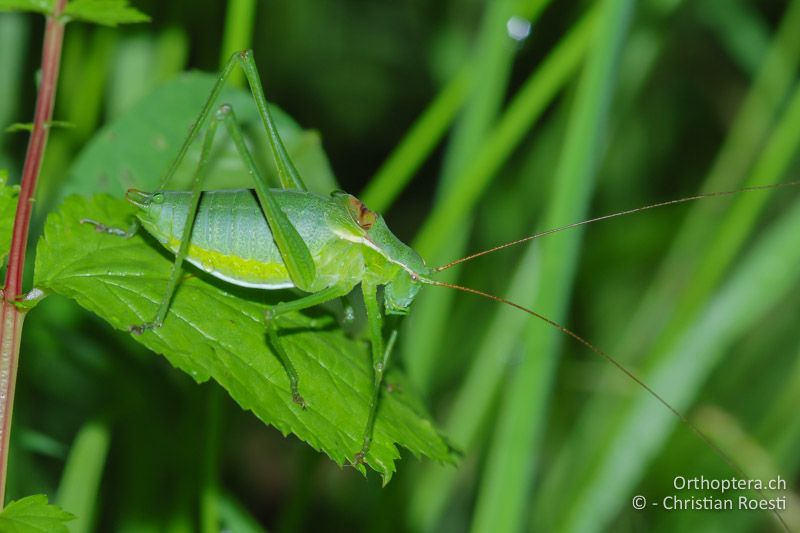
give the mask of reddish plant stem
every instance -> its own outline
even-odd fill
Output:
[[[67,0],[56,0],[52,15],[47,18],[42,50],[41,79],[37,97],[33,126],[25,158],[9,256],[0,314],[0,509],[4,504],[9,441],[15,386],[24,313],[17,308],[15,303],[22,293],[22,283],[32,205],[49,129],[48,124],[52,118],[58,76],[60,64],[64,29],[64,22],[60,20]]]

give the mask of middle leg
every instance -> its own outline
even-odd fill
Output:
[[[292,363],[278,334],[278,330],[275,319],[281,315],[293,311],[298,311],[319,305],[343,296],[352,290],[352,287],[343,287],[333,286],[289,302],[282,302],[268,309],[265,314],[268,338],[283,366],[289,380],[293,401],[302,407],[306,408],[306,403],[299,391],[299,380],[298,375]]]

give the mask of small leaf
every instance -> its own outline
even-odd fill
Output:
[[[45,292],[37,288],[32,289],[13,302],[14,306],[21,311],[29,311],[38,305],[47,295]]]
[[[7,186],[7,172],[4,170],[0,170],[0,266],[1,268],[10,248],[14,219],[19,191],[19,186]]]
[[[127,0],[75,0],[68,3],[63,15],[70,19],[79,20],[113,27],[120,24],[150,22],[150,17],[136,9],[129,6]]]
[[[300,376],[300,389],[309,407],[305,411],[292,401],[288,378],[266,340],[264,320],[265,306],[293,297],[288,293],[234,287],[189,266],[162,327],[134,338],[200,382],[213,378],[243,407],[285,434],[293,433],[340,464],[350,461],[360,448],[371,393],[372,369],[367,343],[347,337],[332,318],[315,312],[317,319],[298,313],[280,317],[281,334],[289,357]],[[134,208],[124,201],[103,195],[89,199],[75,196],[68,198],[60,210],[50,215],[36,254],[35,287],[67,296],[121,330],[151,320],[164,293],[173,259],[154,239],[140,233],[129,239],[98,233],[90,225],[80,225],[80,218],[90,218],[116,227],[129,227]],[[400,456],[396,444],[439,461],[451,461],[454,454],[422,409],[410,386],[396,373],[389,373],[386,381],[397,386],[384,390],[376,421],[373,444],[367,457],[368,464],[388,481]]]
[[[35,12],[47,15],[52,12],[53,4],[52,0],[0,0],[0,11],[22,11]]]
[[[5,128],[5,132],[10,133],[25,131],[30,132],[33,128],[33,123],[14,123]],[[75,128],[75,124],[65,121],[61,121],[54,120],[45,123],[45,126],[50,129],[55,128]]]
[[[0,513],[0,530],[4,533],[68,533],[68,529],[65,523],[76,518],[71,514],[54,505],[49,504],[46,495],[32,495],[10,503]]]

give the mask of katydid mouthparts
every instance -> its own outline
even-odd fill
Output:
[[[152,321],[129,328],[138,335],[161,326],[167,317],[184,259],[220,280],[239,286],[269,290],[294,288],[307,294],[271,307],[264,314],[267,339],[286,371],[294,401],[305,408],[301,380],[283,346],[275,319],[284,313],[306,309],[345,296],[360,284],[366,311],[374,376],[369,409],[360,449],[353,455],[352,464],[369,463],[369,452],[383,377],[397,335],[395,330],[384,343],[384,314],[407,315],[422,285],[441,286],[480,296],[514,307],[553,326],[604,359],[637,383],[688,427],[739,474],[747,477],[731,458],[670,403],[618,360],[566,327],[526,307],[479,290],[435,280],[436,274],[453,266],[499,250],[574,227],[650,209],[702,199],[800,185],[798,181],[719,192],[706,193],[619,212],[541,232],[467,256],[436,268],[427,266],[422,258],[393,234],[382,217],[352,195],[337,190],[328,196],[309,192],[287,152],[270,113],[251,51],[234,53],[220,75],[199,116],[162,181],[160,190],[149,192],[130,189],[125,198],[137,208],[137,222],[176,257],[164,296]],[[255,164],[230,105],[214,106],[227,78],[237,64],[243,68],[268,137],[278,173],[281,188],[271,188]],[[254,189],[203,191],[217,128],[222,123],[253,178]],[[190,191],[170,191],[166,186],[203,126],[207,126]],[[136,229],[109,228],[96,220],[83,219],[101,232],[130,237]],[[786,526],[778,512],[775,516]]]

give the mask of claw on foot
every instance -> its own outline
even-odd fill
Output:
[[[344,309],[343,317],[342,318],[342,322],[346,324],[350,324],[354,323],[356,318],[355,311],[353,307],[347,304]]]
[[[353,459],[353,466],[356,467],[367,463],[365,461],[366,453],[363,449],[355,455]]]
[[[95,231],[102,233],[107,232],[108,227],[104,224],[95,220],[87,218],[83,218],[78,222],[83,225],[89,224],[94,227]]]
[[[139,325],[133,325],[129,326],[128,331],[133,334],[138,336],[142,334],[147,331],[159,328],[162,325],[154,322],[149,322],[151,323],[147,323]]]
[[[307,405],[304,399],[299,393],[300,392],[294,392],[293,391],[292,396],[294,403],[298,404],[302,409],[306,409]]]

